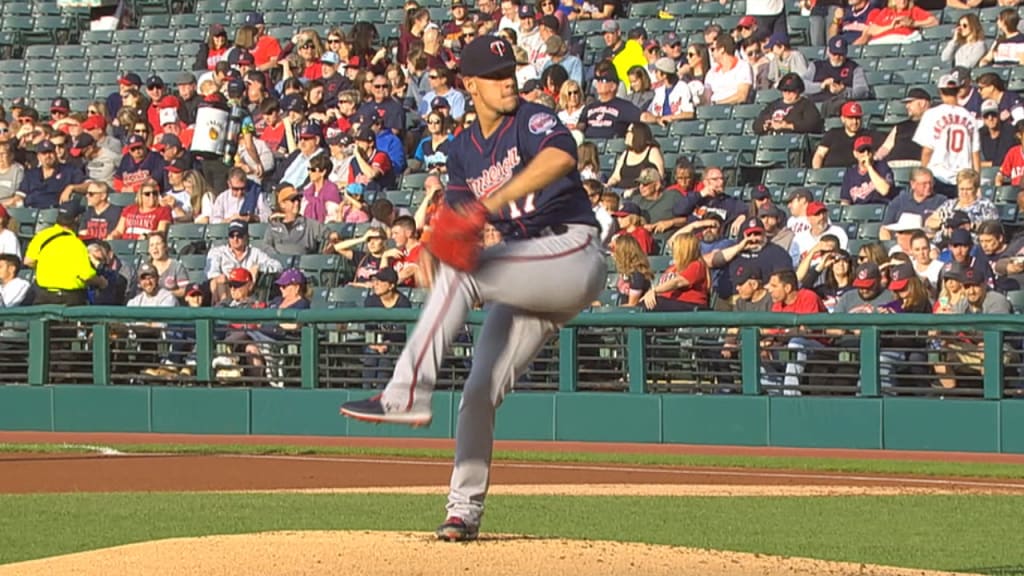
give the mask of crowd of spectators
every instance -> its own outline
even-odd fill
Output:
[[[136,306],[308,307],[325,304],[312,288],[354,287],[365,290],[365,306],[406,307],[410,289],[428,289],[430,268],[421,246],[445,183],[448,146],[454,137],[470,127],[476,113],[459,74],[459,49],[479,34],[501,35],[514,45],[521,97],[551,107],[578,139],[580,171],[614,267],[602,304],[661,311],[722,310],[810,313],[992,313],[1012,310],[1007,295],[1024,288],[1024,241],[991,200],[993,187],[1018,188],[1024,175],[1024,108],[997,68],[1024,65],[1018,12],[1011,6],[998,13],[998,38],[988,38],[976,12],[964,12],[941,49],[942,72],[930,89],[911,88],[902,99],[906,114],[883,130],[871,125],[863,104],[876,98],[864,66],[852,55],[859,46],[920,43],[923,31],[939,25],[942,7],[911,0],[819,2],[807,7],[810,45],[822,47],[821,58],[806,57],[788,33],[781,3],[750,0],[734,31],[712,24],[695,36],[649,34],[642,26],[623,29],[627,8],[620,0],[592,2],[452,0],[447,19],[409,0],[397,39],[383,38],[372,23],[299,30],[290,39],[269,36],[261,13],[250,12],[236,31],[212,24],[191,69],[166,77],[123,71],[117,91],[76,111],[61,97],[40,111],[21,101],[9,102],[0,122],[0,305],[7,307],[46,301]],[[751,136],[805,135],[781,167],[843,170],[834,193],[797,185],[772,186],[765,171],[699,162],[696,156],[666,149],[665,137],[717,110],[757,104],[761,111],[750,123]],[[286,338],[296,326],[235,326],[225,338],[245,361],[226,370],[263,370],[268,340]],[[795,350],[779,370],[781,384],[798,383],[807,355],[850,334],[805,335],[771,332],[764,345]],[[66,231],[84,243],[93,272],[65,281],[52,271],[73,258],[32,238],[21,218],[37,218],[40,234],[66,244]],[[221,155],[194,144],[207,128],[198,121],[206,107],[231,109],[238,136]],[[328,286],[313,272],[296,268],[302,256],[332,256],[344,264]],[[386,352],[399,337],[386,330],[366,348],[368,374],[387,369]],[[851,210],[874,208],[878,216],[874,235],[844,217]],[[969,366],[981,345],[965,336],[950,354]],[[600,45],[575,33],[586,20],[599,20]],[[886,386],[890,369],[910,354],[886,350],[881,359]],[[963,125],[952,141],[940,139],[934,127],[945,120]],[[503,241],[492,227],[481,240],[488,245]],[[208,232],[194,236],[179,232],[198,225]],[[164,361],[180,368],[185,352]],[[937,367],[944,387],[956,382]],[[728,338],[722,357],[735,354]],[[43,225],[43,213],[60,214]]]

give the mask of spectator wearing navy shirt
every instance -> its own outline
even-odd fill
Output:
[[[981,145],[982,167],[988,167],[992,166],[1001,167],[1009,151],[1018,143],[1015,132],[1010,123],[1000,119],[1000,109],[998,103],[993,100],[985,100],[981,108],[982,126],[979,127],[979,136]],[[1001,180],[997,174],[996,181],[997,186]]]
[[[1011,118],[1011,110],[1020,104],[1020,97],[1015,93],[1007,90],[1006,84],[1002,77],[997,74],[989,72],[980,75],[975,81],[979,95],[983,100],[983,106],[986,101],[992,101],[997,103],[1000,121],[1009,122]]]
[[[707,167],[705,171],[700,192],[687,194],[678,199],[672,211],[673,215],[677,218],[683,218],[688,221],[704,219],[708,212],[716,211],[723,215],[726,224],[729,230],[733,229],[732,225],[746,213],[747,209],[743,202],[738,199],[724,193],[724,176],[722,170],[716,167]],[[685,222],[674,221],[674,226]]]
[[[862,100],[870,97],[870,90],[864,70],[858,63],[848,58],[848,42],[842,38],[832,38],[828,45],[826,58],[812,63],[807,72],[807,94],[811,101],[824,103],[823,115],[827,117],[833,115],[836,109],[849,100]]]
[[[902,192],[889,203],[883,218],[883,226],[880,232],[880,240],[889,240],[893,238],[886,226],[895,224],[903,213],[918,214],[925,220],[946,201],[946,197],[934,195],[934,179],[930,170],[923,167],[913,168],[910,177],[910,189]]]
[[[118,91],[110,94],[106,101],[109,118],[116,118],[121,109],[123,102],[123,98],[126,93],[132,90],[138,91],[141,87],[143,83],[141,77],[137,74],[129,72],[122,75],[118,81]]]
[[[361,115],[369,116],[379,114],[378,109],[383,108],[384,112],[382,120],[384,126],[392,131],[396,136],[404,133],[406,122],[406,113],[401,103],[390,94],[390,84],[385,74],[378,74],[373,77],[372,84],[372,100],[362,105],[358,110]]]
[[[84,174],[77,168],[68,164],[62,164],[57,160],[56,147],[48,138],[37,145],[36,154],[39,166],[27,170],[21,183],[17,190],[16,195],[22,198],[23,206],[42,209],[55,208],[59,203],[61,195],[68,186],[82,183],[85,179]]]
[[[859,204],[888,204],[892,198],[892,193],[895,188],[893,172],[884,160],[874,160],[873,155],[874,149],[872,137],[868,136],[860,136],[855,140],[853,156],[856,162],[845,171],[841,191],[840,200],[842,205]]]
[[[164,182],[164,168],[166,163],[161,155],[151,151],[147,148],[145,139],[139,135],[131,135],[126,144],[127,152],[122,159],[114,174],[114,188],[119,192],[138,192],[144,182],[150,179],[154,179],[158,182]]]
[[[580,115],[579,124],[583,131],[585,138],[589,140],[603,140],[617,138],[623,138],[630,124],[641,121],[641,111],[633,104],[617,96],[619,85],[619,79],[612,68],[603,70],[595,76],[595,82],[597,93],[597,100],[585,106]]]

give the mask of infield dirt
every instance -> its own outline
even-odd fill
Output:
[[[637,574],[648,576],[678,576],[684,574],[707,576],[938,576],[950,573],[709,550],[604,541],[576,541],[507,535],[489,535],[476,542],[459,544],[443,543],[424,533],[359,531],[355,532],[282,532],[161,540],[1,566],[0,576],[95,576],[115,574],[145,574],[149,576],[250,576],[256,574],[283,576],[346,574],[366,576],[472,574],[486,576],[564,575],[583,576],[615,576]]]

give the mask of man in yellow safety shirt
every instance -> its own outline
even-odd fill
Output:
[[[102,288],[106,287],[106,279],[97,274],[90,260],[86,245],[77,237],[77,219],[84,209],[76,199],[60,205],[55,224],[38,232],[29,243],[25,256],[25,265],[35,269],[36,283],[34,305],[53,304],[76,306],[87,304],[87,287]]]

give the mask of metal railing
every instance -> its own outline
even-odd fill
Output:
[[[611,310],[583,313],[552,337],[517,385],[517,389],[571,392],[579,390],[643,393],[828,395],[874,397],[885,395],[960,396],[994,399],[1024,395],[1023,316],[742,314],[714,312],[650,314]],[[200,308],[41,307],[6,309],[0,316],[0,382],[11,384],[130,384],[196,386],[259,386],[321,388],[379,388],[385,384],[404,341],[420,311],[355,308],[298,311]],[[442,389],[459,388],[471,369],[474,343],[485,312],[473,312],[444,360],[437,385]]]

